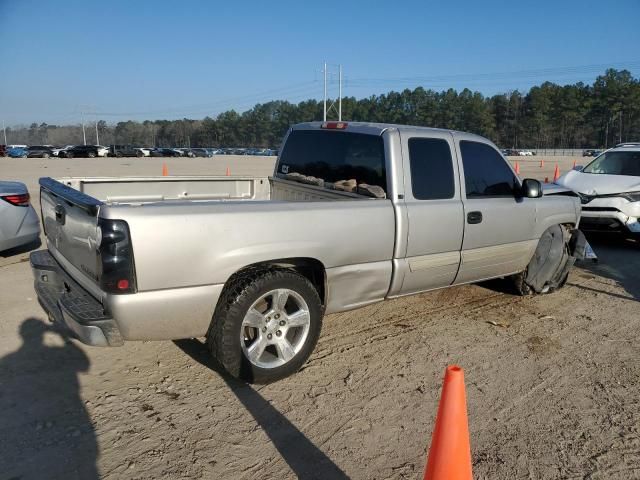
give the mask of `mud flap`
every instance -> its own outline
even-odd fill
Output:
[[[527,285],[537,293],[545,293],[562,286],[566,280],[569,271],[577,258],[573,255],[575,248],[570,247],[574,232],[580,232],[575,241],[579,243],[581,232],[577,230],[570,231],[567,227],[556,225],[551,227],[543,233],[533,257],[528,266],[524,280]],[[582,239],[586,243],[583,234]]]

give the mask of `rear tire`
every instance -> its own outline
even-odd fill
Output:
[[[315,347],[321,330],[323,310],[318,293],[308,279],[290,270],[250,270],[232,279],[231,284],[225,287],[214,314],[207,337],[207,346],[215,358],[231,376],[253,383],[269,383],[286,377],[298,371],[308,358]]]
[[[88,158],[95,158],[96,156],[97,155],[93,152],[89,152],[87,155]]]
[[[50,154],[48,153],[44,153],[42,156],[42,158],[46,159],[50,157]]]

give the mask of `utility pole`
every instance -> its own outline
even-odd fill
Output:
[[[4,144],[7,145],[7,141],[6,130],[4,118],[2,122],[3,127],[4,139]]]
[[[96,138],[96,145],[100,145],[99,138],[98,125],[98,121],[96,118],[95,122]]]
[[[325,60],[323,68],[324,82],[324,91],[323,112],[323,121],[325,121],[326,123],[327,117],[327,64]]]
[[[622,137],[622,129],[623,114],[622,110],[620,110],[619,115],[619,143],[621,143],[623,142]]]
[[[336,65],[332,64],[331,67],[333,70],[336,66],[338,69],[338,85],[339,83],[338,92],[338,104],[336,108],[336,100],[332,100],[328,106],[328,86],[329,76],[334,80],[336,75],[335,71],[329,72],[327,61],[325,61],[322,69],[324,85],[323,104],[323,121],[327,121],[328,114],[333,109],[335,115],[337,112],[338,121],[342,121],[342,108],[343,84],[342,86],[343,76],[342,65]]]
[[[85,146],[86,144],[86,136],[85,127],[84,114],[82,111],[81,113],[82,128],[83,134],[83,140]]]
[[[341,121],[342,119],[342,65],[339,65],[339,105],[338,120]]]

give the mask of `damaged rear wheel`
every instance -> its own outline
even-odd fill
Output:
[[[560,288],[566,283],[570,269],[575,261],[571,246],[573,232],[567,227],[563,225],[553,225],[542,234],[535,252],[526,270],[512,277],[518,292],[523,295],[551,293]]]

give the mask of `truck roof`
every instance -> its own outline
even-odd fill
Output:
[[[382,134],[386,130],[397,130],[403,132],[421,132],[425,133],[430,132],[447,132],[470,139],[475,138],[487,141],[487,138],[474,134],[455,130],[418,126],[385,123],[365,122],[360,122],[342,121],[348,125],[346,130],[357,133],[362,133],[376,135]],[[318,121],[301,123],[292,126],[292,130],[317,129],[321,128],[325,122]]]

